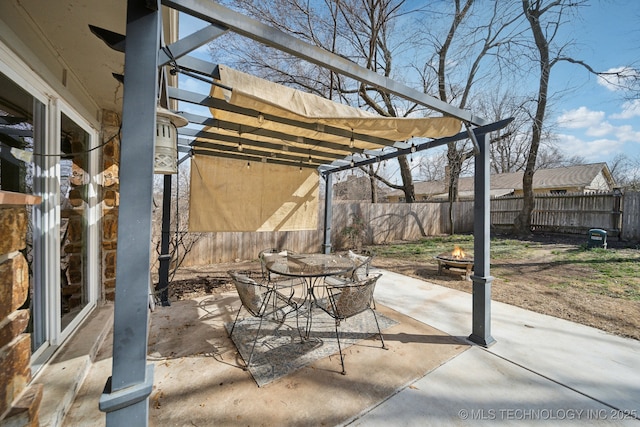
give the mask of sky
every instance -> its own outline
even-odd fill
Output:
[[[633,101],[625,100],[625,94],[610,83],[587,72],[577,65],[565,64],[552,70],[551,77],[554,91],[561,91],[568,86],[572,88],[553,104],[550,118],[555,121],[560,148],[569,155],[579,155],[589,162],[611,161],[616,155],[621,153],[640,160],[640,98]],[[637,68],[640,63],[640,2],[632,0],[595,1],[581,10],[582,19],[567,23],[576,42],[573,56],[586,62],[597,71],[609,71],[620,70],[635,63]]]
[[[607,81],[588,72],[578,65],[561,62],[551,70],[551,101],[547,115],[547,124],[552,126],[556,137],[557,145],[568,157],[579,156],[587,163],[606,162],[611,166],[612,161],[619,153],[640,162],[640,99],[627,100],[624,92]],[[640,0],[594,0],[580,10],[580,18],[563,23],[563,31],[575,41],[570,51],[572,58],[584,61],[597,71],[607,72],[618,71],[633,65],[640,68]],[[180,30],[181,38],[202,26],[202,22],[181,14]],[[181,79],[180,88],[202,92],[208,91],[204,83],[191,79]],[[205,45],[192,54],[208,60],[212,60]],[[184,104],[180,106],[188,111],[200,114],[207,112]],[[533,81],[537,81],[537,72]]]

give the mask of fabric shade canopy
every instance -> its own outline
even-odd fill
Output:
[[[193,150],[190,199],[190,231],[284,231],[308,229],[317,229],[318,201],[318,179],[317,168],[340,160],[369,154],[413,137],[439,138],[456,134],[461,128],[460,120],[448,117],[424,118],[402,118],[384,117],[258,78],[219,64],[216,77],[209,96],[202,104],[210,107],[211,117],[200,121],[205,126],[201,131],[190,133],[181,129],[181,134],[196,137],[190,144]]]
[[[219,66],[220,84],[234,89],[229,90],[219,86],[213,86],[212,96],[223,97],[230,104],[262,112],[269,115],[350,129],[356,132],[394,141],[406,140],[412,137],[424,137],[435,138],[452,135],[460,131],[460,120],[452,118],[402,118],[384,117],[346,105],[337,103],[321,97],[264,80],[221,65]],[[213,110],[214,117],[223,117],[226,112],[219,110]],[[273,126],[272,123],[257,122],[256,126]],[[346,142],[336,138],[335,142]],[[369,148],[377,148],[371,144]]]
[[[217,74],[208,101],[212,118],[207,120],[202,131],[188,135],[196,138],[190,145],[196,149],[196,153],[246,159],[265,157],[270,162],[316,168],[337,160],[394,145],[397,141],[407,141],[413,137],[436,138],[454,135],[462,129],[460,120],[448,117],[410,118],[384,117],[262,79],[219,64],[216,68]]]

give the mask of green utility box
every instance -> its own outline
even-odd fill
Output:
[[[589,236],[588,243],[588,248],[605,248],[606,250],[607,244],[607,231],[600,229],[590,229],[588,236]]]

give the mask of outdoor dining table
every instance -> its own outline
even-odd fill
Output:
[[[273,273],[284,276],[301,279],[303,286],[303,292],[299,308],[307,307],[307,319],[305,331],[305,339],[308,339],[312,324],[312,314],[313,304],[319,307],[316,290],[324,285],[325,278],[329,276],[344,275],[351,272],[355,267],[354,262],[348,257],[335,254],[289,254],[285,255],[274,255],[269,257],[265,265],[268,270]]]

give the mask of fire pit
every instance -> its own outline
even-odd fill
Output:
[[[472,256],[467,255],[461,248],[456,246],[452,252],[445,252],[438,255],[434,258],[438,261],[438,274],[442,274],[444,270],[452,271],[453,270],[461,270],[463,280],[470,280],[470,277],[473,267],[474,260]]]

